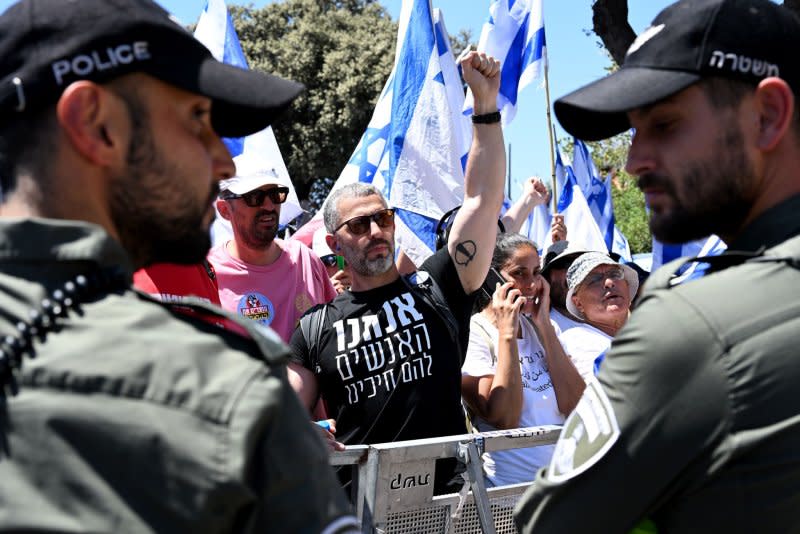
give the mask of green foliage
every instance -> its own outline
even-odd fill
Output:
[[[602,141],[586,143],[590,150],[595,164],[602,176],[613,175],[612,195],[616,224],[628,240],[632,254],[650,252],[652,248],[652,238],[648,225],[648,217],[645,210],[644,196],[636,185],[636,179],[624,170],[631,139],[630,131]],[[559,144],[565,153],[572,154],[573,148],[572,138],[568,140],[559,140]]]
[[[231,6],[232,18],[250,67],[303,83],[307,88],[273,127],[280,149],[300,197],[305,198],[312,182],[324,177],[337,178],[354,150],[370,119],[377,99],[392,68],[397,27],[383,6],[372,0],[286,0],[269,4],[262,8]]]
[[[620,186],[612,188],[612,194],[617,225],[628,240],[632,254],[652,251],[652,237],[648,225],[648,217],[645,210],[645,204],[643,195],[636,185],[635,178],[621,170],[616,177]]]
[[[458,58],[461,53],[468,47],[476,48],[477,44],[472,42],[472,34],[471,30],[461,28],[456,35],[449,35],[449,38],[451,49],[455,58]]]

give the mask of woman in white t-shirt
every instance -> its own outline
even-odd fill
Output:
[[[563,423],[565,417],[573,410],[585,387],[585,382],[560,344],[556,330],[549,317],[549,286],[540,274],[539,257],[536,245],[518,233],[499,234],[491,264],[508,282],[496,285],[490,301],[488,294],[479,296],[475,307],[481,311],[472,316],[469,344],[462,372],[462,396],[472,415],[473,425],[481,431]],[[533,480],[537,469],[549,462],[553,449],[551,445],[489,453],[484,454],[484,470],[489,483],[496,486]]]

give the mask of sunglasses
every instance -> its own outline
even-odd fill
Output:
[[[587,287],[595,286],[604,283],[608,278],[615,281],[624,280],[624,273],[622,268],[617,267],[608,270],[604,272],[591,274],[585,278],[584,283]]]
[[[334,232],[336,232],[344,226],[348,227],[349,231],[355,235],[360,235],[366,233],[370,228],[372,220],[381,228],[387,228],[394,224],[394,209],[389,208],[381,210],[370,215],[365,215],[352,218],[344,222],[337,227]]]
[[[242,194],[226,193],[220,197],[224,200],[243,199],[246,205],[250,207],[258,207],[262,205],[267,196],[273,204],[282,204],[287,200],[289,192],[289,187],[282,186],[265,190],[258,189]]]

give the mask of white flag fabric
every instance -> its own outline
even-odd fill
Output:
[[[488,54],[501,61],[501,85],[497,101],[498,108],[501,112],[503,126],[509,125],[516,113],[517,99],[519,91],[540,77],[546,61],[546,45],[544,23],[541,0],[494,0],[490,6],[490,15],[482,30],[477,50]],[[471,115],[473,107],[473,98],[469,91],[464,108],[464,114]]]
[[[219,61],[245,69],[249,68],[224,0],[208,0],[206,6],[199,19],[195,31],[194,36],[209,49],[214,57]],[[289,184],[290,190],[287,200],[281,206],[280,225],[284,226],[300,215],[303,211],[279,149],[272,129],[269,127],[264,130],[243,138],[224,138],[223,140],[233,158],[245,154],[250,158],[258,158],[265,169],[271,169],[284,178],[283,182]],[[232,235],[229,222],[218,215],[212,227],[212,240],[214,244],[231,239]]]
[[[441,13],[437,13],[436,25],[429,0],[404,0],[401,10],[394,67],[377,103],[368,127],[332,190],[357,181],[371,183],[383,192],[390,205],[396,209],[396,240],[398,247],[418,266],[435,251],[435,224],[444,213],[462,202],[464,191],[464,168],[471,138],[471,124],[460,112],[463,104],[463,92]],[[319,213],[309,224],[318,225]]]
[[[592,214],[603,236],[608,250],[618,254],[627,261],[631,261],[630,250],[627,239],[616,225],[613,207],[611,177],[603,179],[598,172],[587,146],[580,140],[574,137],[574,145],[572,166],[576,180],[583,192]]]
[[[598,227],[580,187],[577,182],[571,165],[563,163],[564,157],[560,150],[556,151],[556,167],[557,181],[563,181],[563,186],[558,201],[558,213],[563,215],[567,231],[567,238],[570,243],[587,250],[596,251],[608,251],[603,235]],[[545,251],[552,243],[552,238],[549,234],[543,247]]]
[[[547,202],[534,207],[520,229],[520,233],[524,235],[536,244],[541,255],[544,251],[543,247],[548,238],[552,221],[552,216]]]

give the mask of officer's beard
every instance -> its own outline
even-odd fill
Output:
[[[753,199],[753,188],[757,182],[754,170],[743,149],[743,136],[740,128],[732,117],[720,120],[719,127],[720,133],[704,159],[689,160],[673,175],[653,173],[640,176],[638,182],[640,188],[661,187],[671,204],[658,212],[650,211],[650,229],[657,239],[666,243],[682,243],[706,237],[712,234],[731,236],[738,234],[749,212]]]
[[[200,263],[206,256],[210,247],[209,223],[213,220],[209,213],[217,192],[217,183],[213,182],[205,199],[198,201],[195,191],[187,189],[193,178],[181,176],[179,170],[166,159],[164,153],[156,149],[146,108],[134,92],[118,91],[119,96],[126,102],[132,126],[131,142],[128,151],[125,172],[111,181],[111,216],[122,244],[130,255],[136,268],[153,263],[165,262],[184,264]]]

